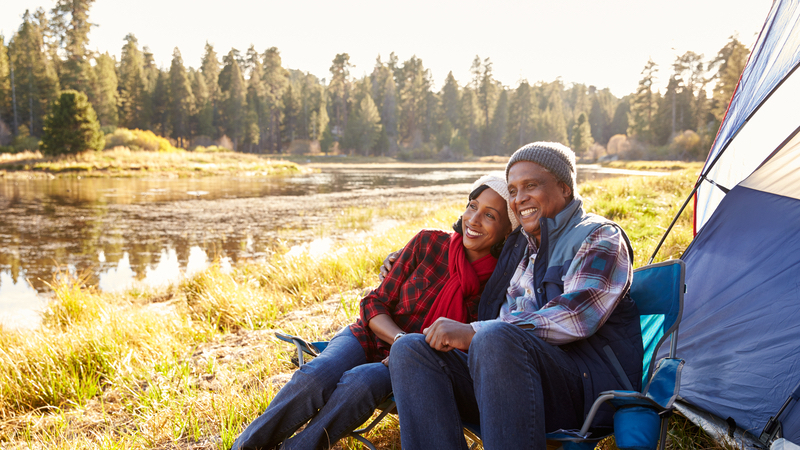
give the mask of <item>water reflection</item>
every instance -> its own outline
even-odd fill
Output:
[[[23,271],[16,277],[12,276],[11,270],[0,271],[0,297],[2,304],[0,310],[0,326],[7,328],[31,328],[40,323],[42,313],[47,303],[28,282]]]

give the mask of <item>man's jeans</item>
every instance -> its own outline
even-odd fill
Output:
[[[252,422],[233,444],[232,449],[267,449],[275,447],[285,440],[282,449],[307,449],[328,448],[362,423],[372,414],[378,404],[391,394],[391,384],[388,368],[381,363],[367,363],[363,349],[348,327],[336,335],[322,353],[296,371],[290,381],[279,391],[263,414]],[[304,423],[312,419],[306,428],[293,437],[289,438]]]
[[[529,332],[510,324],[497,322],[482,328],[473,338],[468,354],[458,350],[442,352],[431,349],[420,334],[404,336],[392,346],[390,360],[391,378],[400,421],[402,449],[467,449],[462,427],[462,421],[480,424],[485,449],[546,449],[545,431],[580,428],[583,417],[583,386],[579,369],[563,350],[546,343]]]

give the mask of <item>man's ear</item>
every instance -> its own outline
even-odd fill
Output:
[[[562,196],[563,194],[566,199],[568,199],[574,196],[573,195],[572,188],[565,183],[565,182],[559,180],[559,185],[561,186],[562,192]]]

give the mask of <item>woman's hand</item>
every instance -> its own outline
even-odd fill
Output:
[[[383,262],[382,266],[380,267],[379,280],[382,282],[399,256],[402,250],[398,250],[393,252],[389,254]]]
[[[471,325],[462,323],[451,319],[440,317],[429,327],[423,330],[423,333],[426,337],[426,341],[430,346],[436,350],[446,352],[454,349],[467,350],[475,333]]]

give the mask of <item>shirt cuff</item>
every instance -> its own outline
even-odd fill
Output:
[[[494,320],[489,320],[485,321],[479,321],[471,322],[470,324],[475,332],[477,333],[482,327],[489,323],[494,322]]]
[[[375,303],[370,305],[368,309],[363,309],[361,314],[363,322],[367,325],[371,319],[378,315],[383,314],[389,315],[391,317],[389,310],[383,304]]]

